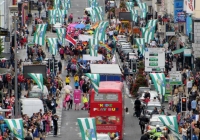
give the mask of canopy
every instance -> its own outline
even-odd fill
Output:
[[[182,53],[182,51],[183,53],[185,48],[183,48],[173,51],[172,52],[173,55]]]
[[[81,29],[85,28],[85,24],[81,23],[79,24],[78,24],[74,27],[77,29]]]

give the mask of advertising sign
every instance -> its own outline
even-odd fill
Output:
[[[145,71],[148,72],[163,72],[165,67],[165,49],[163,48],[149,48],[144,51],[146,51],[145,54]]]
[[[183,0],[175,0],[174,3],[174,21],[175,23],[180,22],[185,22],[185,14],[183,12]]]
[[[184,56],[191,56],[192,52],[191,49],[184,49]]]
[[[192,18],[189,14],[186,18],[186,33],[188,37],[190,35],[188,34],[192,32]]]
[[[77,89],[75,89],[74,92],[74,103],[77,104],[81,103],[81,90]]]
[[[186,11],[186,13],[192,14],[194,11],[194,0],[187,0]]]
[[[174,72],[169,72],[170,81],[169,79],[170,86],[171,85],[181,85],[182,83],[182,79],[181,72],[180,71],[176,71]]]

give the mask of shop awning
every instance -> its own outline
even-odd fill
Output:
[[[182,53],[182,51],[183,53],[185,48],[183,48],[173,51],[172,52],[173,55]]]

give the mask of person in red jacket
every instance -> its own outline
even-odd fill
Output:
[[[18,76],[18,83],[20,83],[21,90],[25,89],[24,88],[24,81],[25,81],[24,77],[22,73],[21,72]]]

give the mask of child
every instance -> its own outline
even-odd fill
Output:
[[[70,99],[70,95],[71,94],[67,93],[64,99],[63,106],[65,109],[66,111],[66,104],[67,102],[68,111],[69,109]]]
[[[69,85],[70,81],[70,78],[68,74],[65,79],[66,85]]]
[[[86,94],[83,94],[82,101],[84,105],[84,106],[80,109],[83,110],[84,107],[86,111],[88,108],[88,100]]]
[[[74,84],[76,90],[77,88],[78,90],[79,85],[79,82],[76,80]]]

